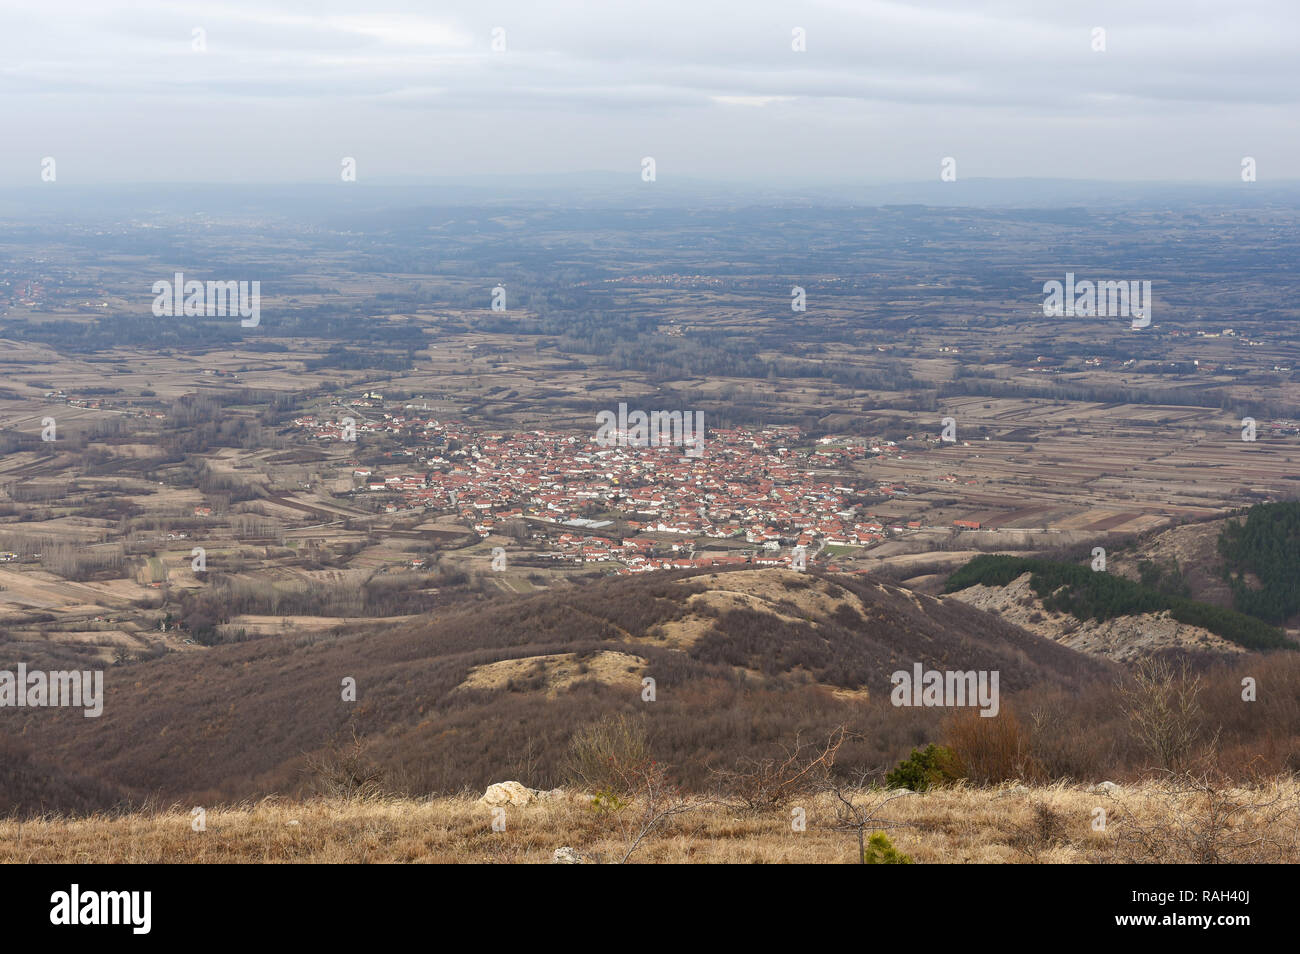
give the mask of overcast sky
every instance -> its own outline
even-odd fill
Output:
[[[621,171],[638,178],[642,156],[654,156],[660,181],[670,176],[814,183],[937,179],[943,157],[955,157],[958,175],[1239,182],[1242,156],[1255,157],[1260,181],[1300,178],[1300,1],[1107,0],[954,0],[778,2],[774,0],[587,0],[433,0],[429,2],[244,0],[222,3],[0,0],[0,185],[38,183],[42,157],[55,157],[59,183],[183,181],[305,183],[338,181],[342,156],[355,157],[361,182],[416,176]],[[794,28],[806,30],[806,52],[791,49]],[[1105,52],[1093,51],[1096,27],[1105,29]],[[504,29],[505,51],[491,49],[497,27]],[[194,29],[204,30],[206,52],[195,51]]]

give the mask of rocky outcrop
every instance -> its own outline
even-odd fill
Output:
[[[1079,652],[1110,659],[1116,662],[1130,662],[1167,649],[1194,650],[1226,654],[1240,654],[1244,649],[1205,629],[1175,621],[1167,612],[1120,617],[1104,621],[1077,619],[1070,615],[1046,610],[1030,585],[1031,574],[1027,572],[1004,587],[975,585],[946,596],[999,616],[1006,621]]]
[[[522,807],[541,801],[556,800],[565,797],[565,790],[558,788],[544,791],[529,788],[521,783],[513,780],[489,785],[483,796],[478,799],[478,804],[489,807],[507,806]]]
[[[523,785],[517,781],[506,781],[489,785],[484,794],[477,802],[481,805],[492,807],[504,806],[521,807],[526,806],[538,800],[538,792]]]

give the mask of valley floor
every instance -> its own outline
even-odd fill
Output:
[[[0,863],[551,863],[562,845],[587,862],[722,863],[853,863],[858,859],[856,830],[844,830],[844,806],[834,795],[824,794],[769,811],[751,812],[732,802],[700,801],[663,820],[638,843],[637,838],[648,818],[643,801],[604,811],[578,793],[557,793],[555,797],[504,809],[505,831],[493,831],[493,810],[472,796],[361,801],[267,799],[253,804],[207,809],[202,832],[189,808],[71,818],[0,820]],[[1242,788],[1162,781],[1092,793],[1083,786],[956,788],[911,795],[862,790],[849,796],[860,815],[886,821],[892,845],[918,863],[1300,862],[1300,781],[1281,778]],[[806,829],[794,829],[801,808]]]

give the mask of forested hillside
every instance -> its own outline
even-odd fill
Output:
[[[1242,612],[1270,622],[1280,623],[1300,613],[1300,501],[1257,505],[1249,510],[1243,520],[1228,520],[1220,537],[1219,548],[1224,560],[1224,575],[1233,590],[1234,605]]]
[[[1280,648],[1288,644],[1281,632],[1259,620],[1241,613],[1162,592],[1152,587],[1117,575],[1093,571],[1089,566],[1036,558],[984,555],[975,558],[950,576],[945,588],[949,594],[977,584],[1004,587],[1026,572],[1032,573],[1031,587],[1046,609],[1067,613],[1079,619],[1105,620],[1118,617],[1168,611],[1175,620],[1200,627],[1250,649]]]

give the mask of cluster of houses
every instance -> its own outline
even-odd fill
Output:
[[[403,448],[389,473],[376,472],[377,467],[353,465],[354,495],[381,494],[381,509],[390,512],[425,509],[456,510],[482,537],[490,534],[508,520],[528,520],[533,528],[552,526],[546,536],[556,558],[616,562],[631,570],[717,565],[721,562],[789,562],[794,548],[820,549],[823,545],[866,546],[884,539],[888,533],[921,529],[920,520],[894,526],[864,511],[863,494],[906,495],[905,487],[882,484],[865,490],[826,473],[880,455],[902,456],[895,442],[859,437],[823,437],[812,443],[794,426],[714,428],[708,431],[704,456],[691,458],[678,447],[598,446],[592,438],[541,430],[512,433],[431,418],[411,405],[349,422],[304,415],[293,422],[319,441],[343,440],[348,426],[361,446],[369,434],[382,432],[396,437]],[[695,541],[711,539],[753,543],[755,556],[690,556]],[[580,531],[593,515],[616,518],[633,533],[620,540]],[[644,534],[679,535],[684,544],[660,546]],[[367,394],[361,400],[371,402],[380,396]]]

